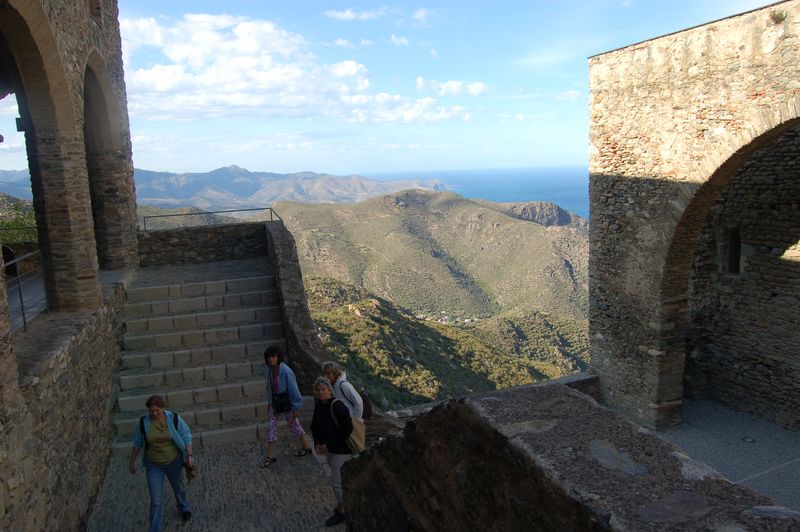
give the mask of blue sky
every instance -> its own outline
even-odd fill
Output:
[[[202,171],[234,164],[253,170],[281,172],[312,171],[340,174],[578,165],[587,165],[588,95],[588,56],[766,5],[765,1],[725,0],[472,1],[464,0],[391,3],[315,1],[267,2],[256,0],[119,0],[135,167],[153,170]],[[16,108],[8,97],[0,103],[0,125],[7,141],[0,145],[0,168],[19,169],[26,166],[22,136],[12,134]]]

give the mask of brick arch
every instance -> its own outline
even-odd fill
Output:
[[[22,0],[11,0],[0,12],[0,27],[3,39],[17,75],[16,94],[26,145],[39,238],[48,307],[56,311],[73,311],[94,308],[100,301],[100,287],[91,215],[83,149],[83,136],[74,103],[74,84],[70,83],[67,69],[56,41],[55,29],[41,3]]]
[[[762,113],[755,121],[757,125],[728,139],[723,145],[733,147],[732,151],[720,150],[707,156],[703,168],[717,167],[708,175],[700,178],[700,186],[686,186],[676,200],[683,202],[685,206],[672,236],[664,263],[661,284],[660,334],[658,350],[660,351],[659,364],[654,370],[657,374],[656,385],[652,391],[651,401],[677,417],[683,396],[683,381],[686,355],[685,332],[688,325],[687,309],[689,298],[689,286],[696,246],[711,209],[734,176],[755,153],[773,143],[784,133],[800,124],[800,94],[796,94],[793,98],[778,106],[774,113]],[[663,418],[659,424],[674,422]]]
[[[132,169],[126,146],[126,129],[121,122],[123,114],[116,104],[105,62],[96,50],[89,54],[84,73],[83,132],[95,235],[99,267],[110,270],[123,269],[136,264],[135,213],[132,207],[135,203]]]

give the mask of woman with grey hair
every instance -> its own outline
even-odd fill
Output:
[[[351,417],[347,408],[343,402],[333,397],[333,389],[327,377],[318,377],[315,381],[314,386],[315,406],[311,426],[316,454],[325,457],[331,470],[331,483],[337,503],[334,513],[325,523],[326,526],[335,526],[345,521],[345,512],[341,476],[341,466],[352,457],[352,452],[347,444],[347,440],[353,429]]]
[[[346,374],[341,366],[335,362],[327,361],[322,364],[322,370],[324,374],[328,379],[332,387],[334,397],[345,403],[352,417],[362,421],[363,418],[363,411],[364,407],[362,399],[360,395],[349,381],[347,381]]]

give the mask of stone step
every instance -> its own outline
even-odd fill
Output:
[[[184,414],[184,410],[178,409],[179,413],[184,417],[192,428],[193,444],[194,449],[251,441],[266,441],[267,418],[265,402],[252,402],[253,420],[245,418],[250,409],[247,403],[227,405],[229,410],[214,412],[214,407],[197,409]],[[115,424],[125,434],[118,434],[112,445],[112,454],[128,456],[133,442],[133,432],[140,417],[146,410],[142,408],[139,413],[127,416],[121,415],[115,419]],[[305,396],[301,413],[301,424],[305,430],[310,442],[311,434],[310,427],[314,404],[312,396]],[[295,439],[285,428],[285,424],[282,420],[279,425],[279,430],[284,442]],[[213,427],[203,424],[205,419],[209,420],[218,415],[219,423]]]
[[[163,316],[173,314],[182,314],[227,309],[234,309],[258,306],[270,306],[278,303],[278,290],[273,288],[266,290],[206,296],[156,301],[132,302],[126,303],[123,313],[124,318],[131,319]]]
[[[125,370],[137,369],[142,370],[165,370],[188,367],[192,367],[204,364],[231,362],[245,360],[263,360],[263,353],[270,345],[277,345],[286,351],[286,341],[282,338],[254,342],[201,347],[186,349],[156,352],[145,352],[131,351],[122,353],[122,365]]]
[[[170,406],[178,411],[203,405],[222,404],[246,400],[260,400],[264,398],[266,393],[266,385],[263,377],[252,377],[248,379],[228,380],[208,385],[163,386],[148,388],[139,388],[119,392],[117,399],[117,409],[118,413],[133,412],[140,412],[145,410],[145,403],[149,397],[156,394],[162,396]]]
[[[126,333],[134,335],[153,334],[219,327],[233,325],[261,323],[280,321],[282,314],[280,306],[275,305],[271,306],[252,307],[180,314],[126,320],[125,327]]]
[[[261,291],[273,288],[275,284],[275,277],[270,275],[227,280],[155,286],[136,287],[135,284],[126,290],[128,303],[148,302],[222,295],[243,292]]]
[[[266,401],[262,399],[255,401],[250,400],[216,405],[201,405],[193,408],[179,409],[179,413],[186,421],[194,432],[211,430],[235,423],[265,423],[267,419]],[[118,414],[113,418],[117,437],[124,439],[132,438],[137,424],[141,416],[146,414],[146,410],[142,409],[139,413],[124,413]],[[310,423],[313,412],[314,398],[310,396],[304,396],[303,406],[300,411],[301,423],[306,430],[310,430]]]
[[[281,321],[250,324],[218,328],[180,331],[157,334],[124,334],[123,349],[127,351],[166,351],[238,343],[245,343],[281,339],[284,335],[283,325]]]
[[[166,387],[173,388],[189,386],[208,386],[218,383],[229,382],[235,379],[247,379],[264,375],[266,366],[261,356],[256,356],[250,359],[214,364],[205,364],[165,370],[144,370],[140,369],[126,370],[120,373],[120,390],[133,390],[143,388],[151,388]]]

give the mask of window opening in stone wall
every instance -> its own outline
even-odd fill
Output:
[[[732,228],[727,231],[726,246],[726,272],[732,274],[740,274],[741,254],[741,239],[739,230],[735,228]]]
[[[87,0],[87,5],[90,13],[92,17],[96,22],[100,23],[102,19],[102,15],[101,0]]]

